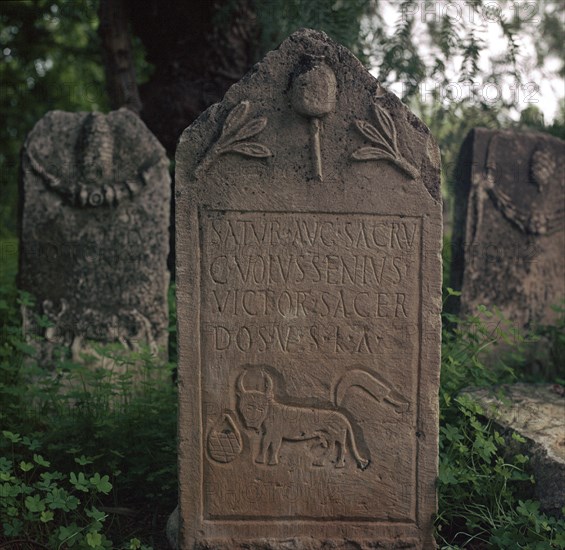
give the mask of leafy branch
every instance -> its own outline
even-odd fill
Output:
[[[246,157],[257,158],[266,158],[274,155],[268,147],[258,142],[246,141],[263,131],[267,124],[267,117],[259,117],[249,120],[248,119],[250,104],[249,100],[243,100],[231,110],[224,122],[220,136],[198,168],[199,172],[209,167],[216,159],[220,155],[228,153],[235,153],[240,154]]]
[[[379,160],[386,160],[394,164],[403,171],[412,179],[419,177],[419,171],[411,164],[403,158],[398,149],[397,134],[391,115],[383,108],[376,103],[373,106],[377,127],[366,121],[356,120],[355,125],[362,135],[374,145],[370,146],[361,147],[353,153],[351,158],[358,161]]]

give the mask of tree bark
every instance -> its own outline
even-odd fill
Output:
[[[126,107],[139,115],[142,106],[137,84],[130,37],[127,7],[124,0],[100,0],[99,9],[99,27],[98,32],[101,38],[103,47],[107,90],[112,108],[117,109],[121,107]]]
[[[105,54],[104,59],[108,91],[113,109],[125,106],[136,112],[165,147],[169,155],[173,158],[177,142],[183,130],[188,126],[210,105],[221,100],[228,88],[242,77],[256,60],[259,41],[259,26],[252,7],[253,0],[133,0],[99,0],[100,33]],[[148,81],[138,86],[134,68],[130,32],[139,37],[145,49],[146,59],[155,68]],[[171,251],[168,263],[174,278],[174,182],[171,200]]]
[[[133,33],[140,38],[146,52],[146,58],[155,68],[149,80],[139,87],[143,107],[140,113],[143,120],[172,156],[182,131],[188,126],[210,105],[221,100],[228,88],[242,77],[255,61],[259,33],[257,20],[252,9],[252,0],[156,0],[125,0],[129,11]]]

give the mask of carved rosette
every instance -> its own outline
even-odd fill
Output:
[[[393,120],[387,110],[380,106],[377,99],[373,104],[373,112],[375,116],[376,126],[367,121],[357,120],[354,123],[359,131],[372,145],[362,147],[356,150],[351,156],[352,160],[360,161],[385,160],[393,164],[412,179],[419,177],[419,170],[401,156],[398,145],[396,128]]]

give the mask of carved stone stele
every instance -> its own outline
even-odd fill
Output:
[[[441,288],[441,205],[439,183],[439,151],[427,128],[392,94],[383,89],[352,54],[320,32],[301,30],[290,36],[182,134],[176,154],[177,274],[179,334],[180,549],[434,548],[432,520],[436,507]]]
[[[461,292],[460,300],[451,304],[451,309],[459,310],[463,314],[476,314],[478,305],[496,306],[519,328],[530,327],[537,323],[552,323],[557,315],[553,307],[563,302],[565,291],[565,142],[550,135],[532,132],[499,131],[476,128],[469,133],[462,147],[456,174],[456,202],[452,251],[451,286]]]
[[[120,342],[132,350],[148,344],[154,352],[166,355],[168,331],[167,293],[169,278],[166,262],[169,248],[170,175],[164,149],[137,116],[128,110],[123,109],[106,114],[50,111],[37,123],[27,137],[22,154],[21,199],[21,242],[19,287],[34,295],[36,308],[23,308],[26,334],[44,336],[39,345],[39,360],[46,366],[53,366],[52,348],[57,345],[70,347],[76,360],[89,342]],[[48,326],[37,322],[38,315],[49,321]]]

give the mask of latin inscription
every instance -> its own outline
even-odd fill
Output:
[[[205,320],[204,329],[211,339],[214,350],[265,353],[275,351],[287,353],[322,352],[341,354],[376,354],[385,333],[378,329],[379,322],[414,320],[418,304],[414,293],[420,236],[420,220],[415,218],[378,217],[272,213],[264,214],[206,212],[204,216],[204,238],[206,253],[203,274],[205,291],[204,302],[214,321]]]
[[[242,213],[240,219],[231,219],[224,215],[211,221],[212,236],[211,243],[233,250],[239,247],[256,245],[269,246],[336,246],[341,245],[350,246],[356,249],[373,249],[406,250],[411,249],[414,245],[419,220],[412,219],[408,221],[394,221],[387,219],[368,221],[364,219],[342,221],[337,219],[327,220],[320,219],[332,215],[310,214],[301,215],[295,214],[270,213],[269,217],[276,219],[265,219],[263,214],[260,219],[252,219]],[[312,219],[315,215],[318,219]]]

